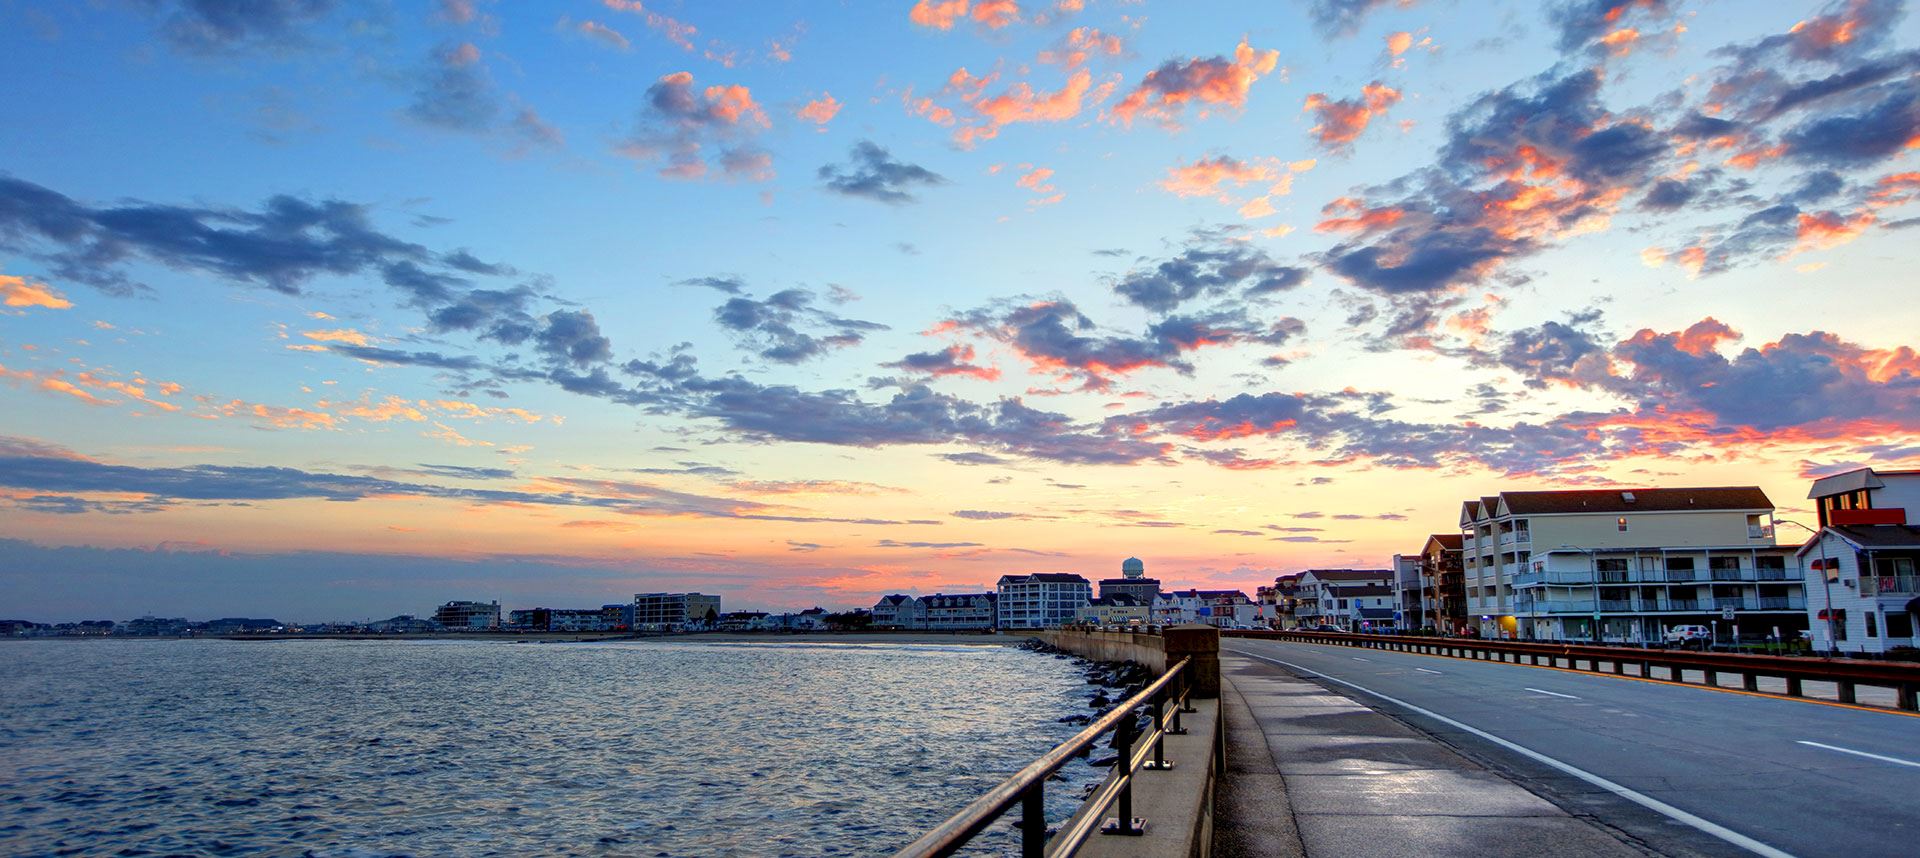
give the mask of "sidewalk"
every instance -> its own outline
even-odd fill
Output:
[[[1536,854],[1622,858],[1649,854],[1596,825],[1582,820],[1395,720],[1312,683],[1250,659],[1222,653],[1222,704],[1226,733],[1226,775],[1220,787],[1214,855],[1223,857],[1288,856],[1419,855],[1428,858]]]

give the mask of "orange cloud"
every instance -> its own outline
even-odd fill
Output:
[[[583,20],[576,29],[582,34],[623,51],[628,51],[632,47],[629,39],[618,31],[604,24],[590,20]]]
[[[1303,111],[1317,114],[1319,123],[1308,131],[1324,146],[1333,151],[1345,150],[1364,132],[1374,117],[1400,101],[1402,97],[1400,92],[1376,81],[1365,86],[1359,99],[1331,100],[1321,93],[1310,94],[1305,101]]]
[[[1117,56],[1124,52],[1124,43],[1120,36],[1106,33],[1091,27],[1080,27],[1074,29],[1054,48],[1041,52],[1038,57],[1038,62],[1056,64],[1071,68],[1075,68],[1086,63],[1091,56],[1100,55]]]
[[[302,336],[318,342],[332,342],[343,343],[358,346],[370,346],[370,340],[365,334],[352,329],[334,329],[324,330],[303,331]]]
[[[829,123],[837,114],[843,106],[841,102],[833,98],[830,93],[823,93],[821,98],[810,101],[797,111],[796,115],[800,118],[823,126]]]
[[[46,284],[16,276],[0,275],[0,305],[19,308],[36,307],[51,309],[69,309],[74,305]]]
[[[1615,56],[1624,56],[1630,53],[1639,39],[1641,34],[1635,29],[1631,28],[1621,28],[1610,32],[1599,40],[1602,45],[1606,46],[1611,54]]]
[[[1798,243],[1789,256],[1806,250],[1829,249],[1852,241],[1877,221],[1876,216],[1870,212],[1862,212],[1850,218],[1846,218],[1835,212],[1828,211],[1813,214],[1803,213],[1798,216],[1798,226],[1796,236]]]
[[[691,38],[697,34],[697,29],[692,25],[647,9],[640,0],[602,0],[603,4],[610,9],[638,14],[649,28],[659,32],[670,41],[684,50],[691,51],[695,48]]]
[[[1369,208],[1359,199],[1342,196],[1327,204],[1322,211],[1328,216],[1315,226],[1316,232],[1366,232],[1387,227],[1397,223],[1406,213],[1398,207],[1387,207]],[[1347,214],[1335,215],[1342,212]]]
[[[1397,57],[1405,53],[1413,44],[1413,33],[1405,31],[1390,33],[1386,38],[1387,49],[1390,56]]]
[[[918,0],[909,11],[909,21],[916,25],[941,30],[950,30],[956,21],[967,14],[970,5],[969,0]]]
[[[1083,68],[1071,75],[1063,88],[1053,92],[1036,91],[1025,81],[1014,84],[1001,94],[976,101],[973,106],[986,123],[966,126],[955,131],[954,141],[963,148],[971,148],[977,141],[995,138],[1003,126],[1018,123],[1058,122],[1077,116],[1092,86],[1091,73]]]
[[[990,29],[999,29],[1019,21],[1019,7],[1016,0],[981,0],[971,8],[970,15],[976,22]]]
[[[1231,61],[1221,57],[1188,60],[1184,63],[1169,61],[1149,73],[1111,111],[1117,121],[1130,125],[1138,118],[1152,118],[1169,127],[1177,127],[1177,117],[1187,104],[1219,105],[1236,109],[1242,108],[1251,85],[1261,77],[1276,70],[1279,55],[1277,50],[1255,50],[1243,39],[1237,46]]]

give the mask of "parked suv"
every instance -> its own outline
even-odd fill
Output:
[[[1704,645],[1711,639],[1711,633],[1707,627],[1702,625],[1676,625],[1668,628],[1664,637],[1666,643],[1670,646]]]

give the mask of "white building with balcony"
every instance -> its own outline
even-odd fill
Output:
[[[1808,616],[1814,649],[1856,653],[1883,653],[1899,647],[1920,647],[1920,533],[1920,525],[1911,522],[1907,509],[1920,507],[1920,471],[1880,471],[1864,468],[1815,480],[1808,498],[1814,500],[1821,529],[1796,554],[1809,598]]]
[[[1659,642],[1673,625],[1714,626],[1723,639],[1790,637],[1805,627],[1805,590],[1788,548],[1775,544],[1771,502],[1759,487],[1703,487],[1697,488],[1504,492],[1463,503],[1461,522],[1468,622],[1486,636],[1578,641]]]
[[[1092,600],[1092,585],[1085,577],[1067,573],[1036,573],[1027,575],[1006,575],[998,580],[996,592],[996,608],[999,629],[1022,629],[1055,627],[1075,622],[1081,607]]]

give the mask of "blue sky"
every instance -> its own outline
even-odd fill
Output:
[[[1129,553],[1172,581],[1248,587],[1306,565],[1377,565],[1451,525],[1458,499],[1516,486],[1758,484],[1791,510],[1811,473],[1852,462],[1911,463],[1920,452],[1910,277],[1919,132],[1914,21],[1901,2],[1500,4],[1343,0],[1187,5],[1145,2],[742,3],[22,2],[0,4],[0,74],[10,81],[0,160],[0,459],[0,580],[18,610],[82,617],[91,598],[111,612],[372,614],[466,596],[591,605],[641,590],[708,587],[743,607],[868,604],[877,592],[974,589],[1016,570],[1101,573]],[[129,553],[213,552],[221,564],[153,563],[153,588],[100,582]],[[435,578],[287,574],[325,556],[383,569],[435,557]],[[212,566],[278,583],[226,599]]]

